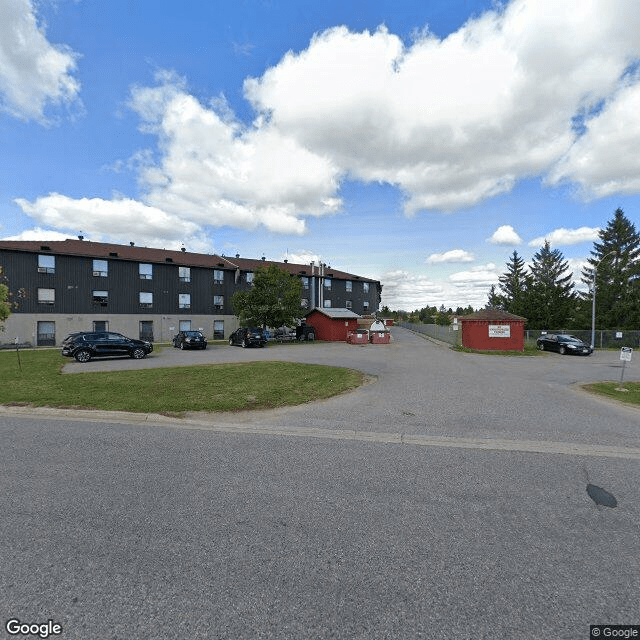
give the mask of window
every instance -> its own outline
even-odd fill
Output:
[[[95,332],[108,331],[108,321],[100,320],[94,320],[93,323],[93,331]]]
[[[55,302],[55,289],[38,288],[38,302],[44,304],[48,304],[53,305]]]
[[[93,262],[93,276],[100,277],[108,277],[108,263],[106,260],[102,260],[94,259]]]
[[[325,278],[324,281],[324,288],[330,290],[331,288],[331,279],[329,278]]]
[[[365,293],[369,293],[369,283],[364,282],[363,285],[363,292]]]
[[[302,277],[301,280],[303,289],[308,290],[309,288],[309,277]]]
[[[190,309],[191,305],[191,295],[189,294],[180,294],[178,295],[179,301],[179,308],[182,309]]]
[[[302,298],[301,301],[301,308],[305,308],[305,309],[309,307],[309,300],[305,298]]]
[[[369,307],[369,303],[368,301],[364,301],[363,306],[363,308],[365,312],[368,311]]]
[[[139,339],[148,341],[153,342],[154,340],[153,325],[153,321],[139,321]]]
[[[104,290],[93,290],[92,300],[93,304],[98,304],[102,306],[106,306],[108,299],[108,291]]]
[[[151,308],[153,304],[153,292],[139,292],[139,302],[141,307],[146,308]]]
[[[215,320],[214,325],[213,336],[214,340],[224,340],[224,321],[220,320]]]
[[[220,295],[214,295],[214,309],[218,310],[222,310],[224,305],[224,297]]]
[[[221,270],[214,270],[214,284],[223,284],[224,276],[224,272]]]
[[[352,301],[350,300],[346,300],[346,308],[348,309],[352,309]]]
[[[348,292],[352,292],[352,281],[346,281],[345,285],[346,287],[346,291]]]
[[[190,272],[190,268],[188,267],[179,267],[179,281],[188,283],[191,282]]]
[[[246,275],[246,280],[247,284],[252,284],[253,282],[253,272],[247,272]]]
[[[331,300],[329,299],[325,299],[323,303],[323,307],[326,308],[331,308]]]
[[[55,346],[55,322],[49,321],[37,321],[37,346]]]
[[[38,255],[38,273],[55,274],[55,256],[49,255]]]
[[[179,323],[179,331],[189,331],[191,328],[191,321],[189,320],[180,320]]]
[[[153,267],[151,264],[147,264],[141,263],[139,266],[139,273],[140,279],[150,280],[152,279]]]

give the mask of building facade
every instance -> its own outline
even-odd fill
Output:
[[[331,269],[325,265],[306,265],[260,260],[142,247],[91,242],[79,238],[61,241],[0,241],[0,264],[14,307],[0,336],[0,343],[25,342],[40,346],[57,345],[73,331],[108,330],[158,342],[168,341],[180,330],[199,329],[210,339],[225,339],[240,325],[231,304],[232,295],[238,290],[251,287],[254,270],[272,264],[300,278],[303,288],[301,307],[305,309],[344,307],[362,315],[377,312],[380,303],[381,285],[378,281]]]

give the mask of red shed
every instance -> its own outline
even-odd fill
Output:
[[[316,338],[320,340],[329,341],[346,341],[348,332],[358,328],[358,320],[359,316],[350,310],[343,308],[318,308],[306,315],[306,323],[316,329]]]
[[[469,348],[480,350],[498,350],[505,351],[509,350],[524,351],[524,327],[526,318],[495,309],[487,309],[458,318],[462,326],[462,345]]]

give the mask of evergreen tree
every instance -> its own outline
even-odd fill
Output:
[[[590,288],[590,292],[584,295],[585,300],[592,300],[593,273],[596,268],[596,326],[600,328],[635,328],[640,321],[640,297],[634,279],[640,275],[640,234],[635,230],[635,225],[626,218],[622,209],[618,208],[605,228],[599,232],[599,242],[594,242],[594,247],[588,260],[590,267],[583,270],[582,279]]]
[[[527,294],[531,281],[530,277],[526,270],[524,261],[518,254],[515,250],[506,265],[508,270],[499,278],[499,285],[502,292],[503,303],[502,308],[506,311],[518,315],[525,316],[527,309]]]
[[[491,285],[491,287],[488,296],[487,308],[494,309],[504,310],[505,303],[504,298],[497,293],[496,289],[496,285]]]
[[[566,327],[574,311],[576,297],[567,261],[558,249],[552,250],[549,242],[545,241],[544,245],[533,257],[531,267],[531,284],[527,297],[527,310],[528,326],[532,328],[545,329],[559,329]]]

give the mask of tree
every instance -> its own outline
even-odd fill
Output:
[[[266,268],[259,268],[254,271],[253,285],[249,290],[236,292],[232,298],[232,304],[242,324],[266,327],[290,326],[295,324],[300,317],[304,316],[305,312],[301,306],[302,292],[302,284],[299,278],[280,269],[273,264]]]
[[[506,265],[508,270],[499,278],[499,285],[502,292],[503,305],[502,306],[503,310],[518,315],[524,316],[526,312],[527,304],[526,296],[528,288],[531,283],[531,279],[526,270],[524,261],[515,250]]]
[[[574,311],[576,298],[568,264],[563,255],[558,249],[552,250],[549,242],[545,241],[544,245],[533,257],[530,268],[531,272],[531,284],[527,293],[527,303],[526,308],[529,327],[541,329],[559,329],[566,326]]]
[[[496,285],[492,284],[488,295],[487,308],[494,309],[504,310],[505,302],[505,298],[497,293],[496,289]]]
[[[9,301],[9,289],[7,285],[3,283],[0,283],[0,330],[4,330],[4,322],[9,316],[11,312],[11,304]],[[3,276],[4,271],[2,267],[0,267],[0,278],[5,279]]]
[[[640,298],[634,281],[640,274],[640,237],[633,224],[626,217],[622,209],[618,208],[605,228],[599,231],[599,242],[595,242],[588,262],[590,266],[582,271],[582,280],[591,290],[583,296],[585,303],[592,299],[593,272],[596,268],[596,326],[606,328],[631,328],[636,326],[640,320]]]

